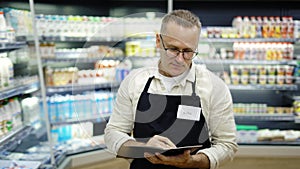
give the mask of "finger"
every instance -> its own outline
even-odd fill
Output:
[[[158,140],[162,142],[168,147],[174,147],[175,149],[176,146],[171,140],[166,137],[161,136],[157,135],[154,136],[158,139]]]
[[[145,159],[147,157],[151,157],[156,155],[146,152],[144,154]]]
[[[144,153],[144,157],[149,161],[154,164],[159,164],[159,160],[160,161],[155,155],[145,152],[147,153]]]
[[[155,153],[156,156],[159,161],[160,164],[168,165],[172,165],[180,163],[184,163],[186,160],[186,159],[181,157],[180,155],[176,156],[165,156],[161,154],[157,153]]]
[[[149,141],[145,144],[153,146],[164,147],[164,145],[160,138],[160,136],[156,135],[153,136],[153,137],[149,139]]]
[[[185,150],[183,154],[186,156],[190,156],[191,150]]]
[[[164,138],[163,142],[170,147],[175,148],[176,148],[176,146],[172,141],[167,138]]]
[[[159,153],[155,153],[156,159],[155,163],[156,161],[157,165],[159,163],[160,164],[169,165],[174,163],[171,158],[170,158]]]
[[[155,156],[159,159],[163,161],[168,161],[168,157],[163,155],[164,154],[156,153],[155,152]]]

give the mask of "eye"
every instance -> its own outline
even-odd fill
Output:
[[[188,53],[194,53],[194,51],[190,49],[185,49],[187,50],[183,50],[183,52]]]

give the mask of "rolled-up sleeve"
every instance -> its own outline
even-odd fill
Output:
[[[213,85],[208,105],[208,113],[207,117],[208,117],[207,121],[211,136],[211,140],[212,146],[209,148],[198,151],[206,154],[210,161],[210,169],[214,169],[221,166],[227,162],[232,160],[235,154],[238,149],[238,146],[236,142],[236,127],[234,119],[232,103],[232,98],[229,90],[226,84],[220,79],[212,75],[210,79]]]
[[[129,140],[134,140],[134,138],[130,136],[130,134],[133,128],[134,120],[134,116],[132,108],[132,103],[130,100],[129,84],[131,80],[131,78],[129,77],[124,79],[118,90],[117,96],[113,107],[113,112],[105,129],[104,134],[104,140],[107,147],[112,153],[117,154],[118,151],[122,144]]]

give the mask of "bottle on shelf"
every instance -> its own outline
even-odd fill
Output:
[[[274,38],[281,38],[282,37],[281,34],[281,21],[279,16],[276,16],[275,19],[275,25]]]
[[[256,20],[256,26],[255,24],[256,32],[256,37],[258,38],[262,38],[262,27],[263,21],[261,16],[258,16]]]
[[[257,31],[256,26],[258,25],[257,22],[259,21],[257,21],[255,16],[251,16],[250,19],[250,30],[249,28],[250,31],[249,36],[250,34],[250,38],[254,38],[257,37]]]
[[[263,17],[262,28],[262,37],[264,38],[268,38],[269,36],[269,20],[267,16],[265,16]]]
[[[7,31],[6,20],[4,16],[4,12],[2,11],[0,11],[0,43],[4,43],[7,42]]]
[[[7,53],[3,53],[1,54],[0,55],[0,85],[0,89],[3,88],[8,87],[12,85],[13,85],[13,78],[14,74],[13,69],[13,64],[11,60],[7,57]]]
[[[242,28],[243,21],[241,16],[238,16],[234,17],[234,18],[232,22],[232,26],[237,29],[238,34],[238,38],[242,37],[242,30],[243,26]]]
[[[289,16],[287,17],[288,21],[287,27],[288,25],[287,32],[287,38],[294,38],[294,24],[293,17]]]
[[[275,23],[276,25],[275,21],[275,17],[274,16],[270,16],[269,18],[268,29],[268,37],[270,38],[274,38],[275,36]]]
[[[245,38],[250,38],[251,36],[251,22],[248,16],[244,16],[243,21],[243,30],[242,37]]]
[[[22,126],[22,122],[21,109],[20,104],[17,97],[12,97],[14,98],[8,98],[0,101],[0,136],[9,132],[13,130],[13,129],[20,128],[18,127]]]

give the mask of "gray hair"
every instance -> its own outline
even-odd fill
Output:
[[[174,10],[164,16],[162,20],[161,28],[161,32],[165,32],[166,31],[166,27],[167,23],[173,22],[179,25],[184,27],[191,28],[195,26],[200,29],[201,29],[201,23],[199,17],[194,14],[191,12],[187,10],[180,9],[178,10]]]

